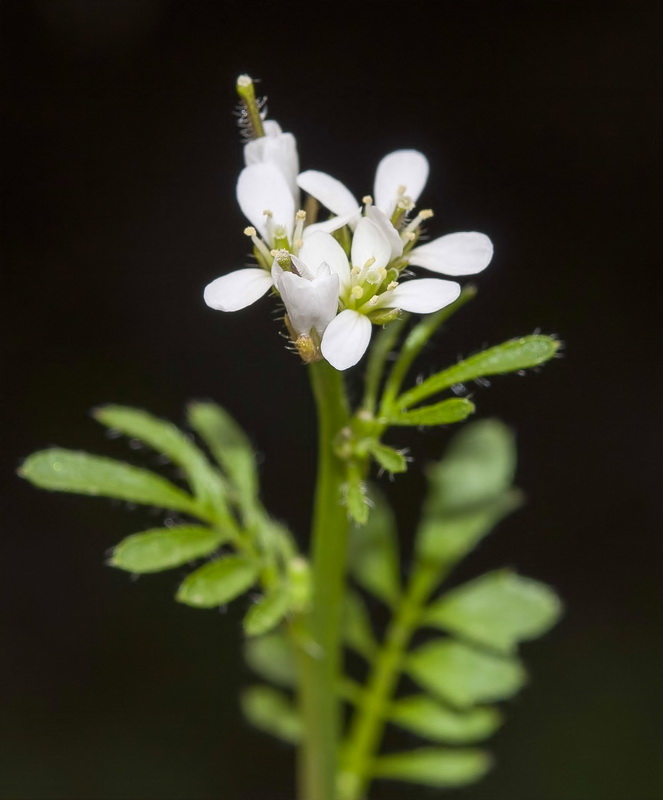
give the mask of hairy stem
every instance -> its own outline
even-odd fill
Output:
[[[334,440],[340,429],[347,424],[349,415],[342,376],[324,360],[308,366],[317,409],[319,429],[318,469],[311,539],[312,579],[312,606],[305,623],[305,638],[299,649],[300,702],[304,731],[299,761],[299,800],[337,800],[336,789],[337,758],[340,729],[340,708],[336,689],[339,679],[341,662],[340,631],[349,523],[346,510],[341,503],[341,488],[345,478],[344,467],[334,452]]]

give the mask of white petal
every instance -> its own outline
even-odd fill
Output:
[[[309,170],[299,174],[297,178],[297,183],[300,188],[316,199],[324,206],[338,216],[352,215],[359,204],[350,191],[338,180],[325,173],[313,170]]]
[[[266,136],[258,138],[247,143],[244,148],[244,156],[246,165],[267,162],[274,163],[283,173],[287,180],[293,197],[298,200],[299,192],[296,182],[297,175],[299,171],[299,162],[296,141],[292,133],[281,133],[278,124],[273,122],[270,124],[277,127],[278,133],[266,122],[265,127]]]
[[[385,300],[377,305],[382,306],[399,308],[405,311],[422,314],[435,312],[455,301],[460,294],[461,288],[457,282],[437,279],[414,279],[398,285],[391,293],[385,293]]]
[[[266,137],[273,137],[278,135],[282,133],[282,129],[278,122],[274,120],[263,120],[263,126],[264,132]]]
[[[391,245],[375,223],[367,217],[363,217],[358,224],[353,237],[351,251],[351,265],[362,268],[370,258],[376,259],[372,269],[378,269],[387,265],[391,258]]]
[[[338,307],[338,298],[339,280],[337,275],[324,275],[317,278],[313,281],[309,281],[290,272],[284,272],[279,279],[277,286],[285,304],[292,327],[300,334],[308,334],[313,327],[322,335],[329,322],[334,318]]]
[[[321,346],[322,354],[329,363],[338,370],[345,370],[356,364],[364,354],[370,341],[372,330],[372,324],[366,316],[350,309],[346,309],[336,316],[329,324],[322,339]]]
[[[376,172],[374,190],[374,200],[376,205],[390,218],[395,208],[400,187],[405,187],[405,195],[409,197],[416,202],[426,183],[429,172],[429,166],[426,157],[417,150],[397,150],[384,157],[379,164]]]
[[[342,285],[346,285],[350,278],[350,270],[347,257],[342,247],[330,234],[322,232],[316,232],[304,238],[303,246],[299,249],[299,259],[305,263],[313,273],[317,274],[318,267],[324,262],[328,264],[332,272],[338,275]]]
[[[327,220],[309,225],[304,228],[303,236],[305,238],[315,232],[322,232],[331,233],[347,225],[354,230],[361,216],[362,209],[359,205],[352,214],[348,214],[341,216],[334,216]]]
[[[289,240],[292,236],[295,210],[295,199],[285,177],[277,165],[270,162],[260,162],[244,168],[240,174],[237,185],[237,199],[243,213],[264,238],[268,239],[266,220],[263,212],[269,209],[273,214],[273,225],[283,225],[286,229]]]
[[[428,243],[414,248],[408,255],[408,260],[411,265],[420,266],[432,271],[455,276],[477,274],[487,267],[493,256],[493,246],[489,238],[483,234],[475,232],[461,232],[443,236]]]
[[[265,294],[273,284],[270,273],[260,268],[248,268],[235,271],[218,278],[207,285],[204,291],[204,299],[207,305],[216,310],[229,311],[239,310],[253,303]]]
[[[391,259],[401,256],[404,244],[398,232],[387,216],[380,209],[375,206],[369,206],[367,210],[367,215],[377,226],[385,237],[389,242],[391,247]]]

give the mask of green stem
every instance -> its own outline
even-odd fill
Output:
[[[304,726],[304,733],[299,766],[299,800],[336,800],[337,755],[340,730],[340,708],[336,690],[341,667],[340,631],[349,523],[346,510],[341,503],[341,488],[345,478],[344,465],[334,452],[334,438],[347,423],[349,414],[342,376],[324,360],[308,366],[318,413],[319,435],[318,469],[311,539],[312,581],[312,606],[306,621],[306,638],[298,654],[301,710]]]
[[[467,284],[455,302],[435,313],[425,316],[410,332],[404,342],[399,355],[386,381],[380,409],[380,415],[387,415],[394,403],[406,375],[415,359],[438,327],[448,319],[467,302],[476,296],[477,290],[472,284]]]
[[[384,641],[373,664],[362,701],[355,714],[343,754],[343,764],[340,784],[342,789],[341,800],[362,800],[370,783],[372,762],[381,742],[386,721],[386,715],[400,676],[411,637],[418,627],[423,609],[430,595],[441,580],[440,564],[422,563],[415,568],[407,590],[386,632]]]
[[[365,391],[361,409],[373,415],[374,413],[381,379],[387,359],[410,315],[405,313],[400,318],[389,324],[382,330],[372,345],[366,370],[365,385]]]

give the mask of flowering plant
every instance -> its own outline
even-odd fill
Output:
[[[203,294],[208,307],[236,312],[268,295],[283,311],[281,317],[290,346],[306,365],[319,418],[318,471],[310,545],[305,551],[285,524],[274,519],[260,501],[254,451],[239,425],[220,407],[210,402],[190,404],[186,420],[210,455],[175,426],[138,409],[112,405],[95,410],[97,421],[158,451],[181,469],[186,488],[149,471],[111,459],[57,448],[36,453],[25,461],[20,474],[41,488],[123,499],[181,514],[179,523],[133,534],[113,548],[110,565],[137,574],[180,568],[202,560],[181,582],[175,599],[194,608],[216,608],[256,588],[244,618],[246,660],[264,682],[245,689],[240,702],[253,725],[300,748],[298,783],[300,800],[361,800],[374,779],[392,779],[443,788],[461,786],[482,778],[491,763],[477,743],[488,738],[502,722],[495,703],[515,695],[526,679],[516,646],[545,632],[558,618],[561,605],[551,588],[507,570],[494,571],[438,595],[438,589],[455,565],[523,500],[514,486],[515,451],[512,433],[495,419],[468,424],[454,437],[442,459],[427,472],[429,486],[416,533],[413,559],[406,570],[401,563],[395,521],[385,495],[370,480],[373,469],[393,475],[407,471],[411,458],[383,441],[392,427],[420,428],[461,423],[476,410],[463,387],[469,382],[539,366],[556,355],[560,344],[552,337],[537,334],[514,339],[466,358],[405,387],[411,366],[441,325],[476,295],[475,287],[444,278],[419,277],[418,268],[453,278],[481,273],[490,263],[494,250],[488,236],[474,232],[450,233],[426,242],[424,228],[434,213],[416,206],[428,180],[428,162],[420,152],[404,149],[387,154],[378,164],[373,191],[358,202],[350,190],[331,176],[315,170],[300,171],[296,138],[269,119],[248,75],[237,79],[245,165],[237,182],[237,202],[250,224],[246,229],[256,265],[229,272],[210,283]],[[430,744],[399,752],[381,753],[386,725],[407,730]],[[365,393],[356,407],[351,405],[342,373],[362,363]],[[390,612],[386,630],[377,633],[372,611],[378,601]],[[345,647],[366,662],[360,674],[344,662]],[[410,679],[419,689],[403,691],[402,678]]]

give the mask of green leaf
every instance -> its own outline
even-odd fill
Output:
[[[281,740],[291,744],[296,744],[301,740],[302,732],[302,723],[297,711],[289,697],[281,691],[268,686],[261,685],[251,687],[243,691],[241,695],[241,706],[246,719],[255,727]]]
[[[497,525],[500,520],[522,505],[522,494],[516,489],[474,510],[449,514],[435,514],[427,513],[425,505],[424,515],[417,532],[416,545],[417,554],[423,559],[443,563],[449,567],[464,557]]]
[[[288,596],[285,591],[276,591],[262,598],[248,610],[243,622],[244,630],[247,636],[258,636],[269,632],[281,622],[289,610]]]
[[[377,644],[373,635],[370,619],[362,597],[356,592],[346,589],[344,611],[344,634],[345,644],[369,661],[373,658],[377,649]]]
[[[543,634],[558,620],[561,613],[561,603],[553,590],[541,583],[519,576],[507,569],[486,574],[449,592],[429,607],[423,620],[427,624],[451,631],[478,643],[506,653],[512,652],[520,641],[535,638]]]
[[[368,440],[366,443],[366,448],[374,458],[381,468],[388,472],[393,474],[406,472],[407,468],[407,461],[403,453],[394,449],[375,440]]]
[[[32,454],[24,463],[19,471],[20,475],[39,487],[52,490],[112,498],[184,512],[202,518],[208,517],[192,497],[165,479],[149,471],[132,466],[126,463],[86,453],[55,448]]]
[[[199,526],[177,526],[179,527],[153,529],[127,537],[116,546],[108,563],[112,566],[134,573],[147,573],[156,572],[186,564],[195,559],[209,555],[228,538],[226,534],[218,529]]]
[[[240,503],[245,511],[251,511],[258,493],[257,469],[254,451],[248,439],[239,425],[222,407],[210,402],[194,402],[188,406],[188,420],[192,427],[206,444],[217,461],[223,468],[238,491]]]
[[[432,747],[383,756],[374,761],[372,773],[376,777],[416,783],[438,788],[459,787],[472,783],[484,776],[491,766],[491,761],[487,754],[478,749],[450,749]]]
[[[171,461],[182,468],[195,494],[213,508],[220,504],[224,507],[226,493],[221,476],[211,465],[203,454],[178,427],[143,410],[119,405],[108,405],[94,410],[93,415],[101,423],[128,436],[143,442],[156,451],[164,455]]]
[[[412,695],[398,700],[392,704],[389,714],[389,720],[394,723],[432,741],[459,744],[472,743],[486,739],[496,731],[501,723],[501,716],[496,709],[489,707],[478,707],[463,711],[458,711],[448,707],[425,695]]]
[[[502,518],[521,504],[521,493],[510,489],[515,469],[516,455],[513,435],[504,424],[496,420],[482,420],[468,425],[454,436],[442,460],[428,471],[429,488],[423,508],[416,546],[418,554],[423,558],[452,564],[468,553]]]
[[[399,571],[399,560],[395,520],[385,497],[377,491],[373,492],[374,505],[364,527],[352,530],[350,534],[348,563],[351,575],[360,586],[389,605],[397,603],[401,590]]]
[[[510,487],[513,481],[516,463],[516,451],[514,437],[508,427],[499,421],[489,419],[475,422],[466,426],[453,437],[441,461],[429,470],[428,477],[430,483],[426,509],[427,514],[456,512],[492,501]]]
[[[454,423],[464,420],[476,410],[474,404],[465,398],[452,398],[432,405],[416,408],[409,411],[393,412],[387,417],[388,424],[400,426],[434,426]],[[401,407],[399,400],[396,407]]]
[[[345,500],[349,516],[360,526],[365,525],[369,517],[369,501],[366,490],[365,484],[358,471],[352,470],[348,474],[345,486]]]
[[[420,685],[454,705],[461,708],[479,703],[505,699],[516,693],[525,683],[525,673],[518,659],[495,656],[476,650],[462,643],[449,639],[428,642],[410,655],[406,664],[407,671]]]
[[[531,335],[508,341],[470,357],[447,369],[435,374],[401,395],[396,402],[397,407],[406,408],[446,389],[452,386],[486,376],[514,372],[541,365],[555,356],[560,346],[560,342],[548,336],[540,335]]]
[[[294,648],[284,632],[278,631],[259,637],[248,639],[245,644],[245,659],[252,670],[265,679],[273,683],[289,688],[295,686],[296,666]]]
[[[177,601],[194,607],[209,608],[225,604],[249,589],[255,582],[258,570],[255,563],[242,556],[231,555],[211,562],[201,567],[185,578],[178,591],[176,597]]]

